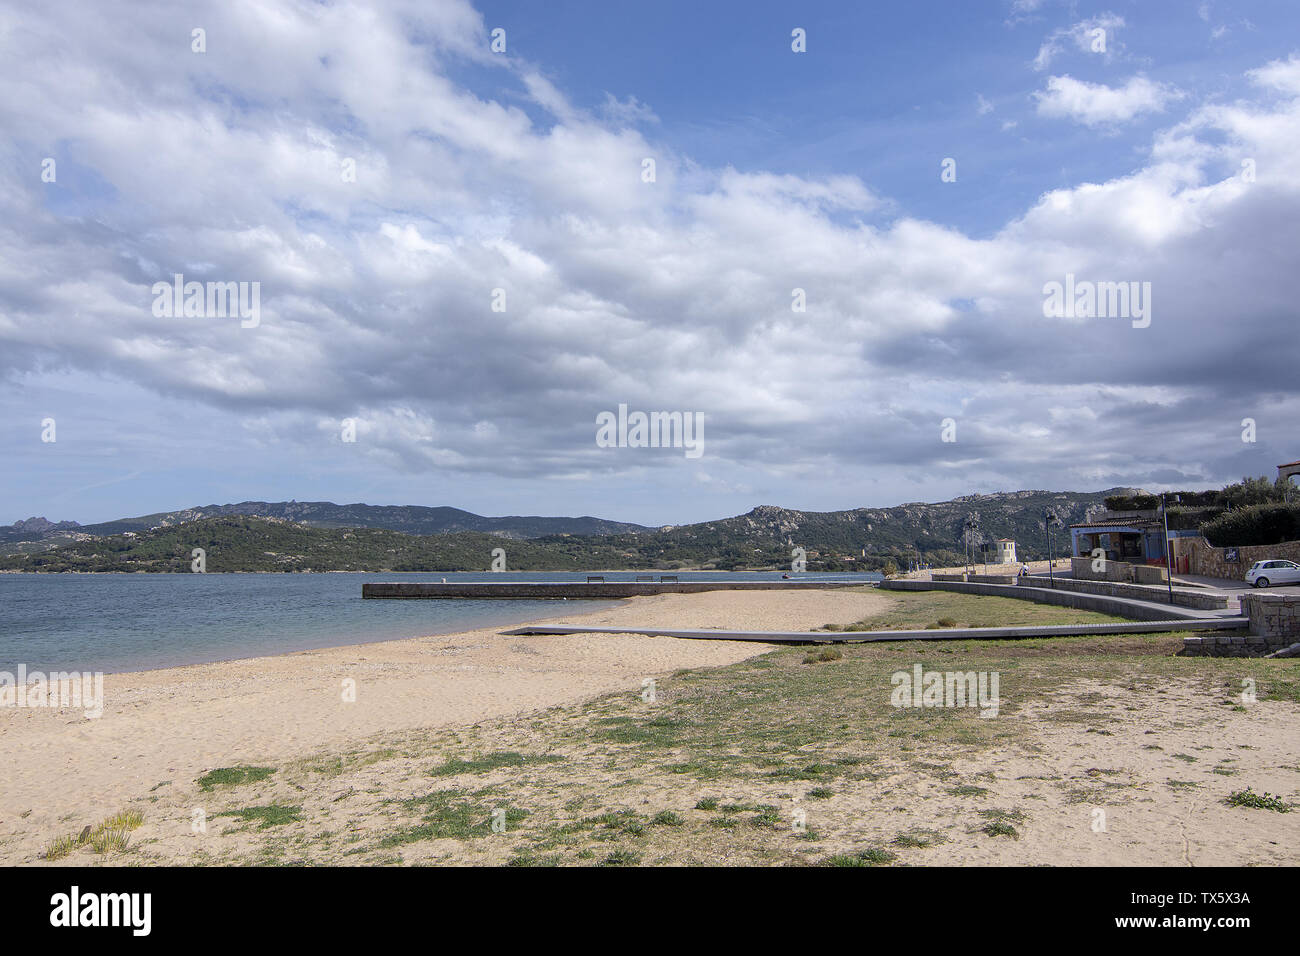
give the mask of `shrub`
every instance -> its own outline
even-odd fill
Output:
[[[1300,504],[1264,504],[1244,507],[1225,513],[1203,525],[1202,533],[1212,545],[1218,547],[1272,545],[1282,542],[1300,539]]]
[[[1291,805],[1275,795],[1265,792],[1259,795],[1248,786],[1245,790],[1233,792],[1225,801],[1228,805],[1260,809],[1266,809],[1284,813],[1291,811]]]

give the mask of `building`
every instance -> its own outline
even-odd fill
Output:
[[[994,546],[990,563],[995,564],[1017,564],[1015,541],[1011,539],[995,539]]]
[[[1278,465],[1278,481],[1300,475],[1300,461],[1294,461],[1294,462]]]
[[[1095,549],[1102,548],[1107,560],[1143,564],[1165,564],[1165,556],[1163,522],[1150,512],[1133,512],[1128,514],[1114,513],[1106,520],[1097,520],[1071,525],[1072,554],[1077,557],[1092,557]]]

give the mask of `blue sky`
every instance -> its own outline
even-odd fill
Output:
[[[536,61],[579,105],[598,110],[607,95],[634,99],[657,115],[656,136],[702,164],[803,175],[853,174],[912,214],[957,226],[971,234],[987,235],[1030,206],[1047,190],[1124,175],[1140,164],[1153,132],[1168,122],[1169,114],[1151,114],[1108,132],[1102,149],[1094,131],[1061,120],[1037,118],[1032,98],[1045,74],[1063,73],[1098,84],[1137,71],[1200,96],[1233,96],[1246,89],[1245,72],[1265,60],[1288,57],[1300,35],[1300,7],[1291,2],[1207,3],[1203,19],[1196,2],[1041,3],[1035,10],[1016,12],[1007,2],[927,0],[898,4],[756,2],[748,5],[659,2],[633,16],[619,6],[575,1],[543,4],[479,3],[487,24],[504,24],[515,53]],[[1111,33],[1109,57],[1093,54],[1063,40],[1048,69],[1034,70],[1033,63],[1052,32],[1110,13],[1125,21]],[[934,190],[936,158],[960,158],[958,183],[978,179],[979,188]],[[808,31],[808,55],[790,55],[791,27]],[[980,114],[980,96],[992,109]]]
[[[250,498],[448,504],[483,513],[592,514],[659,525],[737,514],[763,502],[822,511],[1020,488],[1206,487],[1298,458],[1294,272],[1300,196],[1300,7],[1281,2],[737,3],[317,3],[53,3],[47,12],[0,6],[0,74],[17,94],[0,103],[0,503],[0,523],[35,515],[85,521]],[[1100,282],[1150,282],[1155,306],[1149,328],[1105,315],[1082,321],[1044,318],[1043,285],[1070,274]],[[596,445],[594,418],[619,406],[704,415],[705,452]],[[158,316],[152,286],[179,272],[198,282],[259,282],[262,310],[255,328],[223,316]],[[489,50],[494,28],[506,29],[506,53]],[[791,51],[793,28],[806,30],[807,52]],[[57,422],[57,441],[40,441],[45,418]],[[943,159],[955,159],[956,181],[940,180]],[[510,302],[503,313],[488,304],[499,287]],[[804,289],[807,311],[791,310],[793,289]]]

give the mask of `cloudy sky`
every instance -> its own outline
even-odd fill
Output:
[[[209,3],[103,0],[33,4],[2,0],[0,21],[0,523],[35,515],[86,522],[199,504],[256,499],[454,505],[485,514],[591,514],[658,525],[727,516],[763,503],[823,511],[1021,488],[1210,487],[1300,458],[1300,8],[1292,1],[982,0],[885,4],[730,2],[220,0]],[[619,408],[703,415],[703,453],[597,444],[596,417]],[[1149,288],[1149,324],[1123,315],[1044,316],[1045,287],[1066,277]],[[164,314],[155,283],[258,283],[257,324],[233,316]]]

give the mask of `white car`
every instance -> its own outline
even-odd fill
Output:
[[[1274,584],[1283,584],[1300,583],[1300,564],[1287,560],[1276,559],[1256,562],[1246,573],[1245,580],[1256,588],[1264,588]]]

